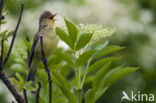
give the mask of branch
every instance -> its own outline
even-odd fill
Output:
[[[43,48],[43,38],[44,37],[40,36],[41,47],[41,51],[43,60],[44,67],[45,66],[48,77],[49,85],[49,103],[51,103],[52,99],[52,82],[50,73],[49,69],[47,65],[47,60],[46,60]]]
[[[4,42],[2,37],[1,44],[1,49],[0,53],[1,51],[0,60],[0,67],[1,65],[0,70],[1,68],[0,73],[3,67],[3,62],[2,64],[3,60],[2,62],[3,58],[3,42]],[[5,18],[2,18],[2,10],[3,4],[3,0],[1,0],[0,3],[0,30],[1,28],[1,20]]]
[[[0,72],[0,77],[9,90],[18,102],[19,103],[24,103],[24,99],[23,98],[18,90],[9,78],[5,71],[3,69],[1,73]]]
[[[23,88],[24,96],[25,103],[28,103],[27,97],[27,93],[25,88],[24,90]]]
[[[1,49],[0,53],[1,51],[0,60],[0,67],[1,65],[0,69],[0,73],[3,69],[3,50],[4,46],[3,48],[4,44],[4,41],[2,37],[1,44]]]
[[[4,60],[3,64],[5,64],[7,61],[9,57],[14,43],[17,32],[19,25],[21,21],[23,11],[24,5],[23,3],[21,6],[21,8],[19,18],[15,29],[13,35],[10,47],[9,48],[8,52]]]
[[[40,81],[39,83],[38,81],[38,86],[39,86],[36,93],[36,103],[39,103],[39,96],[41,85]]]
[[[14,42],[17,32],[21,19],[24,6],[24,3],[23,5],[22,3],[21,8],[19,19],[17,25],[13,34],[13,36],[10,47],[4,62],[3,61],[3,48],[4,50],[3,43],[3,39],[2,42],[2,52],[0,60],[1,60],[0,65],[0,70],[1,68],[0,75],[0,80],[1,78],[3,82],[7,87],[8,89],[12,94],[18,103],[25,103],[25,102],[22,96],[16,87],[9,78],[5,71],[2,69],[4,69],[4,65],[7,61],[10,55]],[[3,0],[1,0],[0,5],[0,15],[1,17],[2,10],[2,6]],[[1,23],[1,19],[3,18],[0,18],[0,25]]]
[[[29,49],[28,48],[26,49],[27,55],[27,64],[29,65],[30,53]],[[30,42],[30,40],[28,36],[26,36],[26,41]]]

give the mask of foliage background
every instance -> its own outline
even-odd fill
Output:
[[[156,94],[156,67],[155,62],[156,54],[155,50],[156,44],[156,36],[155,38],[156,32],[156,1],[154,0],[93,0],[32,0],[12,0],[12,4],[9,10],[7,18],[8,23],[4,26],[3,26],[2,30],[6,28],[10,29],[10,31],[13,29],[17,19],[19,8],[21,3],[25,3],[25,8],[21,26],[20,26],[18,34],[19,35],[16,41],[16,45],[14,46],[12,54],[7,64],[6,69],[8,69],[8,72],[11,77],[15,76],[16,71],[20,72],[24,77],[27,73],[27,67],[25,63],[26,59],[26,51],[25,53],[26,46],[23,41],[26,35],[28,35],[32,41],[32,39],[38,27],[38,18],[40,14],[43,10],[49,10],[53,12],[58,14],[57,18],[58,18],[57,26],[64,26],[63,16],[69,18],[78,24],[82,22],[83,23],[95,24],[100,25],[105,25],[115,27],[117,31],[109,39],[109,44],[113,44],[122,46],[127,48],[114,55],[119,55],[123,57],[121,61],[116,65],[120,65],[124,62],[126,66],[132,66],[141,67],[140,71],[131,74],[127,76],[110,87],[97,103],[102,103],[103,100],[106,103],[119,103],[122,96],[122,91],[124,90],[128,92],[132,91],[141,91],[141,93],[151,93]],[[0,86],[0,98],[2,103],[9,103],[13,99],[11,95],[8,94],[8,91],[5,86]],[[67,48],[66,44],[60,43],[59,45]],[[7,42],[5,46],[7,48]],[[3,85],[0,80],[1,85]]]

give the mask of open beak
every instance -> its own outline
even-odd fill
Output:
[[[56,21],[57,20],[53,18],[58,14],[55,14],[50,17],[48,18],[51,19],[52,21]]]

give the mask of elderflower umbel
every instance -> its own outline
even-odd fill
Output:
[[[80,34],[85,33],[93,33],[93,36],[91,42],[95,42],[103,38],[111,36],[115,31],[115,29],[114,28],[106,27],[105,27],[101,25],[100,26],[93,24],[81,24],[79,25],[80,33]]]

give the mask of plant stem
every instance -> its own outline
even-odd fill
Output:
[[[78,68],[78,89],[82,89],[80,88],[81,80],[81,68]]]
[[[7,62],[11,52],[14,42],[17,32],[19,26],[22,16],[24,5],[23,3],[21,6],[21,9],[20,14],[17,25],[16,26],[15,30],[13,34],[13,36],[10,47],[9,46],[9,50],[6,57],[5,58],[3,63],[3,52],[4,54],[3,49],[4,49],[3,44],[3,39],[2,42],[2,50],[0,65],[0,70],[1,68],[0,74],[0,78],[6,86],[8,89],[12,94],[18,103],[26,103],[24,99],[16,87],[9,78],[7,74],[4,70],[4,64]],[[2,12],[2,8],[3,0],[1,0],[0,3],[0,27],[1,25],[1,19],[4,19],[4,16],[3,18],[1,14]]]
[[[44,37],[40,36],[41,50],[43,62],[44,65],[48,76],[49,88],[49,103],[52,103],[52,83],[50,71],[47,64],[47,58],[46,60],[44,52],[43,47],[44,49],[43,44],[43,38]]]
[[[82,79],[82,81],[80,85],[80,88],[83,88],[83,86],[87,73],[88,69],[91,59],[89,59],[86,67],[84,75]]]
[[[24,95],[25,103],[28,103],[27,96],[27,92],[25,88],[23,89]]]
[[[82,88],[80,87],[81,85],[81,68],[77,68],[76,71],[77,69],[76,73],[76,77],[77,85],[78,97],[79,97],[78,100],[79,98],[79,103],[82,103]]]
[[[74,68],[75,72],[76,84],[77,85],[78,97],[79,103],[82,103],[82,94],[81,81],[81,68],[76,68],[76,64],[74,65],[75,67]],[[74,52],[74,57],[77,58],[75,49]]]
[[[0,69],[0,73],[2,71],[3,67],[3,41],[4,43],[3,38],[0,39],[2,39],[1,42],[1,49],[0,53],[1,51],[0,55],[1,53],[0,58],[0,67],[1,65]],[[1,27],[2,15],[2,11],[3,7],[2,9],[3,5],[3,0],[1,0],[0,3],[0,34],[1,32]]]
[[[19,103],[25,103],[24,99],[16,87],[9,78],[5,71],[3,69],[2,72],[0,74],[0,78],[7,87],[9,90],[13,95],[17,101]]]
[[[5,64],[7,61],[9,57],[14,43],[17,33],[19,27],[22,17],[23,10],[24,8],[24,4],[21,4],[21,8],[19,18],[17,24],[13,33],[13,35],[9,49],[7,54],[4,60],[3,64]]]
[[[82,103],[82,90],[80,89],[78,90],[79,98],[79,103]]]
[[[39,96],[41,87],[41,83],[39,81],[38,84],[38,88],[36,94],[36,103],[39,103]]]

